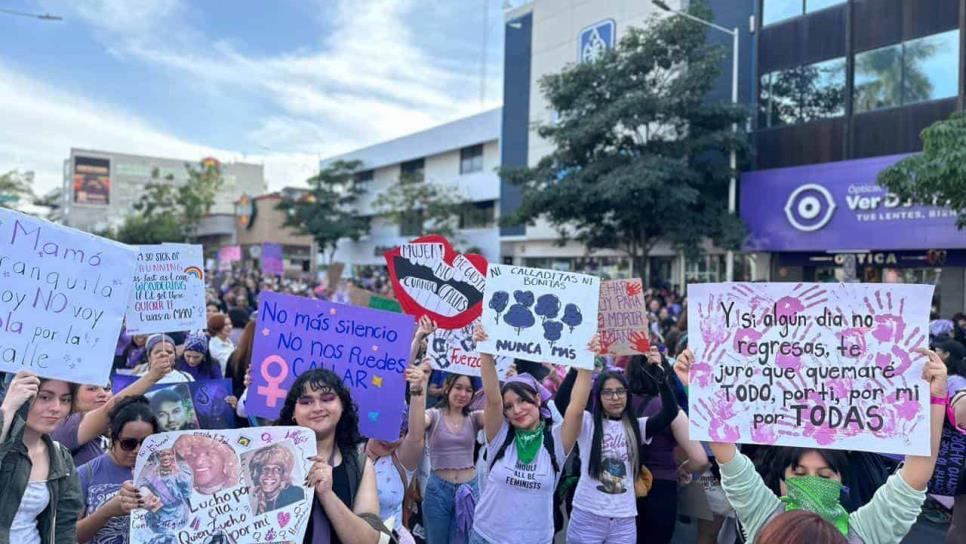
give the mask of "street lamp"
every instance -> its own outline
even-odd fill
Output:
[[[652,0],[653,5],[667,12],[681,16],[732,36],[733,48],[732,79],[732,102],[737,105],[738,99],[739,33],[738,27],[728,29],[685,12],[673,9],[661,0]],[[737,165],[736,152],[733,147],[730,154],[730,166],[732,173],[729,183],[728,202],[728,212],[732,215],[736,213],[736,173]],[[734,281],[734,252],[730,248],[727,252],[726,265],[726,281]],[[732,123],[732,132],[737,136],[737,123]]]
[[[51,15],[48,13],[40,14],[25,12],[4,8],[0,8],[0,13],[18,16],[33,18],[46,21],[63,21],[62,17]]]

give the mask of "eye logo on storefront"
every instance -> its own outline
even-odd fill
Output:
[[[789,195],[784,209],[787,220],[794,228],[802,232],[813,232],[820,229],[829,223],[833,216],[836,208],[835,202],[830,192],[820,184],[809,183],[800,186]]]
[[[597,60],[608,50],[613,48],[615,43],[616,29],[615,23],[611,18],[594,24],[582,30],[579,35],[578,44],[578,61],[582,63],[585,62],[593,62]]]

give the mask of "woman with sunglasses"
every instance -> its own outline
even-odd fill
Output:
[[[126,544],[129,540],[130,512],[143,505],[139,492],[133,482],[133,469],[142,443],[147,437],[160,431],[159,423],[151,410],[147,399],[142,396],[132,396],[119,400],[110,413],[110,430],[111,446],[107,452],[78,468],[84,504],[83,517],[77,522],[77,540],[82,543],[91,542],[95,544]]]
[[[51,436],[56,441],[64,445],[71,452],[76,466],[83,465],[105,452],[106,445],[105,435],[109,432],[110,420],[109,413],[117,402],[125,397],[145,394],[154,385],[162,381],[172,370],[174,362],[174,345],[170,343],[170,355],[160,355],[161,351],[169,352],[158,347],[163,344],[163,335],[155,335],[149,342],[149,346],[154,349],[147,372],[139,379],[115,395],[110,394],[110,387],[68,384],[74,392],[73,412],[57,426]]]

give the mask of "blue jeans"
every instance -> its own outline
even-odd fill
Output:
[[[455,484],[442,479],[434,473],[429,476],[423,501],[423,519],[426,532],[426,544],[446,544],[457,541],[457,524],[455,506],[455,499],[457,490],[462,484]],[[479,500],[479,492],[478,481],[476,477],[465,484],[471,487],[475,499]]]

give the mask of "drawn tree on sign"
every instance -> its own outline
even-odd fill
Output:
[[[533,326],[535,322],[535,318],[529,308],[534,304],[534,296],[532,292],[528,291],[514,291],[514,297],[516,304],[512,305],[507,313],[504,317],[505,322],[515,328],[518,336],[522,330]]]
[[[573,332],[574,328],[578,326],[583,322],[583,318],[579,308],[575,304],[569,303],[564,307],[564,314],[561,320],[569,326],[571,334]]]
[[[556,321],[549,320],[543,322],[544,336],[550,343],[551,349],[556,342],[560,340],[563,327],[563,323]]]
[[[509,294],[504,291],[498,291],[493,294],[488,306],[497,313],[495,320],[498,324],[500,316],[507,307],[509,300]]]
[[[535,313],[542,318],[545,323],[546,320],[556,318],[560,310],[560,301],[554,294],[546,294],[538,297],[535,309]]]

